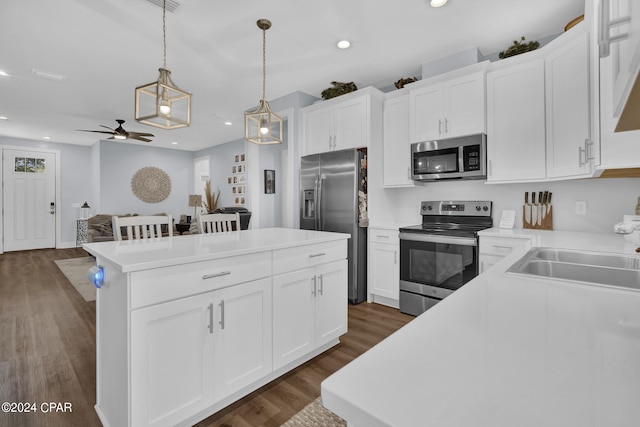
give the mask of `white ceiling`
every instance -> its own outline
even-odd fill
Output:
[[[565,25],[584,11],[584,0],[450,0],[448,4],[438,9],[430,7],[427,0],[183,0],[175,13],[167,13],[167,65],[177,86],[193,93],[192,124],[189,128],[168,131],[136,123],[134,119],[134,87],[156,80],[162,61],[162,8],[143,0],[0,0],[0,68],[12,77],[0,77],[0,116],[10,117],[9,121],[0,121],[0,135],[38,140],[47,134],[55,142],[90,145],[97,141],[96,134],[79,132],[75,129],[100,129],[99,125],[117,127],[115,119],[124,119],[126,130],[155,133],[154,146],[190,150],[197,150],[244,137],[242,112],[257,105],[262,89],[262,34],[255,22],[261,18],[271,19],[273,26],[267,33],[267,99],[271,100],[299,90],[318,97],[331,81],[354,81],[360,88],[368,86],[385,87],[402,78],[421,74],[421,64],[476,46],[484,56],[502,50],[523,35],[530,41],[561,32]],[[44,79],[33,75],[33,68],[65,76],[62,82]],[[352,48],[343,51],[336,48],[336,42],[344,38],[352,41]],[[225,119],[234,123],[225,127]]]

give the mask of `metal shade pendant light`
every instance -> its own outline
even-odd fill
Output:
[[[245,140],[259,145],[274,144],[278,144],[282,143],[282,118],[272,112],[265,98],[266,86],[266,30],[271,27],[271,22],[266,19],[261,19],[257,21],[257,25],[263,32],[263,86],[262,97],[257,108],[251,111],[245,112]]]
[[[163,46],[164,58],[163,67],[159,69],[159,76],[157,81],[137,87],[135,101],[135,120],[141,123],[165,129],[175,129],[189,126],[191,122],[191,94],[177,87],[171,78],[171,73],[166,67],[166,0],[163,0]]]

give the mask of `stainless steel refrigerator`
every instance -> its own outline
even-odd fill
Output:
[[[348,296],[350,304],[358,304],[366,299],[366,284],[367,228],[359,226],[359,190],[366,193],[366,169],[362,163],[367,154],[357,149],[350,149],[305,156],[301,158],[300,181],[301,201],[300,224],[301,229],[348,233],[352,236],[348,241]]]

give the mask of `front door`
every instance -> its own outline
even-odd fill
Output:
[[[3,218],[4,250],[8,251],[55,248],[56,200],[56,154],[52,153],[22,150],[7,149],[3,151],[3,180],[4,184],[3,201],[4,213]]]

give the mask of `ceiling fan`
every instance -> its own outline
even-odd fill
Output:
[[[126,120],[118,119],[115,121],[120,125],[114,129],[103,125],[99,125],[102,127],[110,130],[111,131],[93,130],[77,130],[80,131],[91,132],[108,134],[112,135],[109,139],[120,139],[118,140],[133,139],[138,140],[146,142],[151,142],[151,140],[146,137],[154,137],[154,135],[150,133],[146,133],[134,132],[126,131],[122,126]]]

